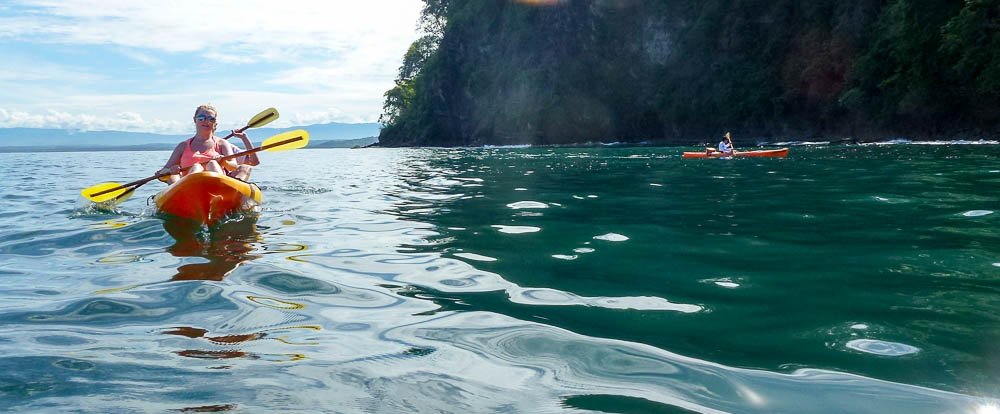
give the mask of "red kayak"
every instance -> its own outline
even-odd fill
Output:
[[[736,151],[732,154],[726,154],[719,152],[706,153],[705,151],[693,152],[683,152],[683,158],[711,158],[734,157],[775,157],[780,158],[787,157],[789,150],[788,148],[780,148],[782,149],[766,150],[744,151]]]

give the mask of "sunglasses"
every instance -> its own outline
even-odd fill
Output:
[[[195,117],[195,120],[198,122],[207,121],[205,120],[211,121],[215,121],[216,119],[215,117],[204,114],[200,114]]]

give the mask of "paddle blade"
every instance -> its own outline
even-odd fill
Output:
[[[127,189],[125,191],[113,199],[112,202],[113,204],[117,204],[125,201],[131,197],[134,193],[134,192],[137,187],[130,187]]]
[[[265,110],[253,117],[247,124],[247,128],[257,128],[267,124],[275,120],[279,117],[279,113],[276,109],[272,107]]]
[[[273,152],[291,150],[304,147],[308,144],[309,138],[308,132],[304,130],[295,130],[273,136],[263,141],[260,147],[261,148],[267,151]]]
[[[128,197],[134,189],[133,187],[123,187],[122,184],[114,182],[107,182],[92,186],[82,190],[81,193],[84,197],[93,202],[98,203],[102,203],[120,197],[124,197],[121,201]],[[116,190],[97,195],[95,196],[94,194],[118,187],[122,187]]]

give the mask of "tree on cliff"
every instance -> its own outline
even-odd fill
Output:
[[[903,134],[914,136],[995,130],[1000,114],[1000,0],[730,0],[652,2],[591,0],[551,1],[512,1],[427,0],[420,22],[426,34],[408,50],[394,88],[386,93],[382,145],[558,144],[600,141],[653,141],[678,144],[695,143],[729,128],[760,136],[799,136],[817,134],[873,138]]]

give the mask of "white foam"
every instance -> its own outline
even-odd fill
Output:
[[[548,208],[547,204],[535,201],[519,201],[511,204],[507,204],[507,207],[515,210],[520,209],[541,209]]]
[[[533,305],[556,306],[578,305],[614,309],[625,309],[671,311],[686,313],[695,313],[703,310],[703,306],[692,304],[674,303],[660,297],[648,296],[626,297],[586,297],[559,290],[544,288],[522,288],[508,290],[511,302]]]
[[[847,342],[846,347],[858,351],[877,355],[888,356],[900,356],[912,354],[920,352],[919,348],[906,344],[870,339],[857,339]]]
[[[517,149],[532,148],[532,146],[527,144],[522,144],[518,145],[485,145],[481,148],[488,149]]]
[[[542,228],[531,226],[517,226],[495,225],[490,226],[495,228],[502,233],[511,234],[518,234],[538,232]]]
[[[783,142],[768,143],[764,142],[757,142],[758,146],[768,145],[785,147],[783,146],[808,146],[829,145],[831,141],[785,141]]]
[[[493,262],[498,260],[492,257],[470,253],[455,253],[454,256],[465,258],[471,260],[485,262]]]
[[[859,145],[865,146],[870,145],[931,145],[935,146],[952,145],[997,145],[1000,141],[980,139],[981,140],[957,140],[945,141],[941,140],[929,141],[913,141],[906,139],[896,139],[888,141],[882,142],[864,143]]]
[[[989,210],[971,210],[963,213],[962,214],[963,216],[970,217],[976,217],[988,215],[994,213],[993,211]]]
[[[606,241],[619,242],[625,241],[630,239],[628,237],[620,234],[614,233],[609,233],[593,237],[593,239]]]

